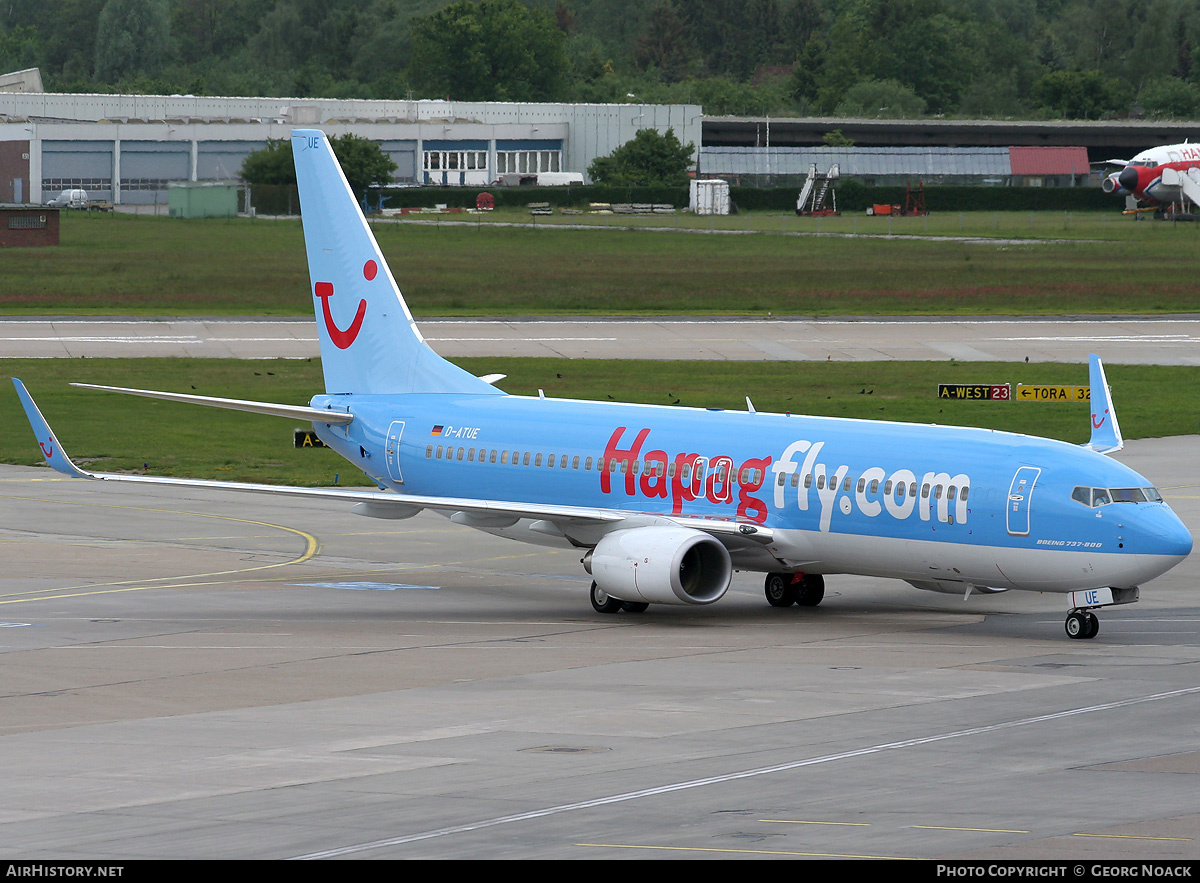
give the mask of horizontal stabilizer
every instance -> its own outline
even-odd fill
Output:
[[[72,382],[72,386],[186,403],[304,420],[309,422],[342,425],[351,423],[353,419],[352,415],[342,412],[316,409],[308,407],[175,393],[126,388]]]
[[[1112,453],[1123,449],[1123,440],[1111,398],[1102,362],[1099,356],[1092,354],[1089,358],[1089,370],[1091,425],[1091,438],[1085,447],[1102,454]]]

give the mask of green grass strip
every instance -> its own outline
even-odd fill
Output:
[[[887,232],[889,221],[862,217],[811,219],[763,212],[716,219],[669,215],[662,224],[750,230],[749,235],[708,235],[669,230],[662,232],[504,227],[484,218],[461,225],[376,224],[374,231],[415,316],[516,315],[977,315],[1162,314],[1200,312],[1194,268],[1200,255],[1200,224],[1137,222],[1115,215],[1043,213],[981,213],[894,219],[891,229],[931,238],[775,235],[790,232]],[[66,213],[59,247],[5,249],[5,272],[0,275],[0,315],[233,316],[311,315],[311,302],[301,226],[299,220],[198,220]],[[592,226],[617,216],[582,216]],[[622,218],[620,223],[651,224],[654,219]],[[957,241],[958,235],[992,237],[984,241]]]
[[[88,467],[102,471],[147,471],[151,474],[320,486],[334,483],[367,485],[352,465],[326,449],[294,449],[292,429],[308,427],[296,421],[83,390],[67,385],[76,381],[304,405],[323,388],[318,360],[88,359],[70,360],[2,359],[0,375],[22,377],[68,452]],[[744,410],[747,395],[759,411],[990,427],[1084,443],[1090,434],[1087,404],[947,401],[937,398],[937,383],[1013,383],[1046,384],[1087,385],[1087,365],[939,362],[684,362],[518,358],[475,358],[456,361],[472,373],[507,373],[499,386],[510,393],[562,397]],[[1107,372],[1125,438],[1189,434],[1197,431],[1197,367],[1108,365]],[[6,431],[0,435],[0,462],[33,465],[43,462],[8,379],[0,385],[0,411]]]

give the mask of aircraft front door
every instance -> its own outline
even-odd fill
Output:
[[[394,482],[404,484],[400,463],[401,438],[405,425],[405,421],[393,421],[390,426],[385,444],[387,471]]]
[[[1030,532],[1030,503],[1035,484],[1041,470],[1035,467],[1024,466],[1019,468],[1014,476],[1007,499],[1006,510],[1007,532],[1014,536],[1028,536]]]

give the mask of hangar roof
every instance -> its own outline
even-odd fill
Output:
[[[1014,146],[1009,148],[1013,175],[1029,175],[1027,176],[1086,174],[1089,170],[1089,161],[1086,147],[1042,147]]]
[[[976,147],[968,148],[922,147],[867,148],[855,147],[765,148],[741,147],[705,147],[701,150],[700,166],[703,174],[760,175],[806,175],[813,162],[823,174],[832,164],[839,163],[841,175],[857,176],[1009,176],[1012,172],[1009,147]],[[1086,158],[1081,171],[1087,172]]]

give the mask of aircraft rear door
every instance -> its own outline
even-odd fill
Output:
[[[1011,484],[1006,506],[1006,522],[1009,535],[1018,536],[1028,536],[1030,532],[1030,503],[1033,490],[1041,470],[1036,467],[1022,466],[1017,471]]]
[[[393,421],[390,426],[385,444],[386,464],[389,475],[396,483],[403,484],[404,482],[400,465],[401,438],[405,425],[405,421]]]

